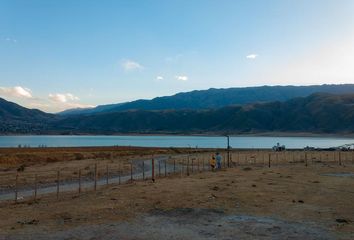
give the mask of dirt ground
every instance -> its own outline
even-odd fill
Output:
[[[80,169],[82,177],[92,177],[95,170],[95,164],[98,164],[98,175],[104,175],[108,167],[110,174],[129,174],[131,167],[131,162],[136,160],[156,158],[160,156],[168,156],[189,153],[200,153],[209,151],[204,149],[195,150],[179,148],[153,148],[131,147],[74,147],[72,148],[0,148],[0,190],[14,188],[16,175],[18,173],[18,187],[33,186],[36,176],[38,184],[49,183],[55,182],[57,177],[57,171],[60,171],[61,180],[66,180],[77,179]],[[133,168],[140,166],[137,164],[133,164]]]
[[[210,172],[196,173],[189,176],[178,175],[157,179],[155,183],[148,181],[142,181],[121,185],[111,185],[99,188],[97,192],[87,192],[79,196],[75,193],[64,193],[57,201],[54,194],[43,196],[35,202],[29,201],[16,204],[11,202],[0,202],[0,239],[202,239],[354,239],[354,165],[344,165],[320,163],[311,164],[307,167],[301,163],[291,164],[268,167],[246,166]]]

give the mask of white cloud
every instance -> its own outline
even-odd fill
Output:
[[[57,112],[60,111],[66,110],[66,109],[83,108],[93,108],[97,106],[95,105],[94,105],[78,103],[68,102],[70,103],[65,103],[65,104],[60,106],[56,106],[56,108],[55,108]]]
[[[25,98],[32,98],[31,90],[30,89],[19,86],[14,86],[16,87],[0,87],[0,95],[3,95],[8,97]]]
[[[72,101],[78,101],[79,99],[79,98],[70,93],[60,94],[62,93],[57,93],[55,94],[49,94],[49,99],[55,102],[64,103],[66,103]]]
[[[187,81],[188,80],[188,76],[182,75],[178,75],[180,76],[175,76],[176,79],[182,81]]]
[[[42,109],[44,109],[50,112],[59,112],[67,109],[80,108],[91,108],[96,107],[95,105],[87,104],[83,104],[77,101],[81,100],[76,96],[70,93],[57,93],[55,94],[49,94],[49,96],[48,97],[51,103],[47,106],[43,106]]]
[[[160,81],[164,79],[164,77],[162,76],[158,76],[157,75],[156,80]]]
[[[5,41],[15,43],[17,43],[17,40],[12,38],[7,37],[6,39],[5,37]]]
[[[257,54],[250,54],[246,56],[247,59],[251,59],[252,60],[256,59],[259,55]]]
[[[121,64],[121,67],[126,71],[130,71],[141,70],[145,68],[142,65],[135,61],[131,60],[123,60]]]

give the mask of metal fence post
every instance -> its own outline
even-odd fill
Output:
[[[270,169],[271,165],[271,155],[269,152],[268,157],[268,166]]]
[[[142,166],[143,176],[143,180],[145,180],[145,163],[144,162],[146,161],[143,161]]]
[[[109,183],[109,168],[107,163],[106,168],[106,185],[110,184]]]
[[[59,199],[59,191],[60,177],[60,172],[58,169],[57,174],[57,199]]]
[[[152,159],[152,181],[155,182],[155,164],[153,156]]]
[[[37,198],[37,174],[35,174],[35,178],[34,179],[35,183],[34,186],[35,184],[34,188],[35,186],[34,193],[34,200],[38,199]]]
[[[79,174],[78,172],[79,176],[79,196],[81,193],[81,169],[79,169]]]
[[[94,173],[94,191],[98,190],[97,189],[97,163],[95,164]]]
[[[15,201],[17,204],[18,196],[18,179],[19,175],[17,171],[15,179]]]

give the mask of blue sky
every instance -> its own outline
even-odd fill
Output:
[[[69,108],[90,106],[128,101],[140,98],[150,98],[198,89],[269,85],[303,85],[333,83],[354,83],[354,0],[222,0],[218,1],[184,0],[128,0],[104,1],[82,0],[33,1],[0,0],[0,96],[28,107],[54,112]]]

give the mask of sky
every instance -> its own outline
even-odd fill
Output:
[[[142,98],[146,99],[199,89],[273,85],[300,85],[354,83],[354,0],[152,0],[16,0],[0,0],[0,97],[30,108],[37,108],[47,112],[58,112],[66,109],[129,101]]]

